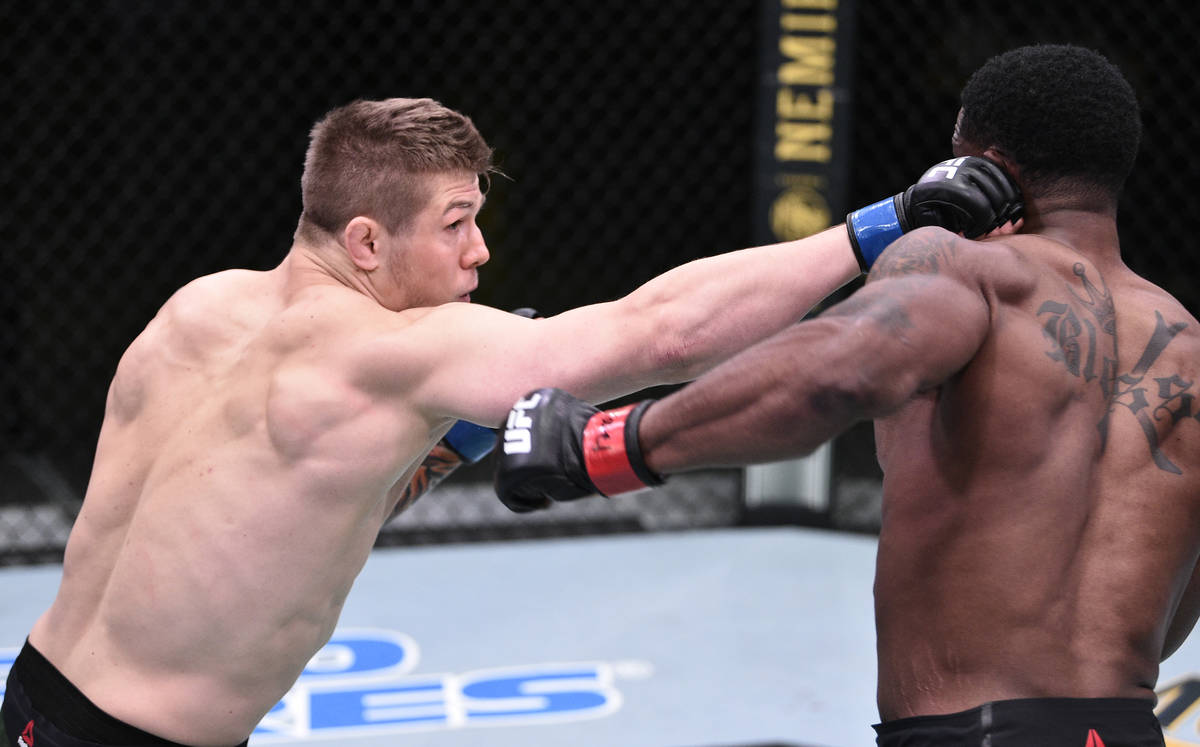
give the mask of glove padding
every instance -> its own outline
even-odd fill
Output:
[[[607,496],[660,484],[664,480],[646,467],[637,440],[637,429],[641,416],[652,400],[612,410],[602,411],[560,389],[545,388],[531,392],[516,403],[508,416],[504,433],[502,453],[498,454],[494,486],[501,501],[512,511],[521,513],[549,507],[553,502],[574,500],[599,493]]]
[[[981,236],[1007,222],[1019,219],[1024,212],[1020,189],[1003,168],[986,158],[967,156],[943,161],[925,172],[917,182],[895,198],[901,202],[901,221],[907,224],[905,231],[924,226],[940,226],[971,239]]]
[[[979,237],[1008,222],[1017,220],[1024,214],[1020,188],[1000,166],[983,157],[966,156],[944,161],[927,170],[916,183],[901,193],[853,212],[847,216],[846,223],[852,245],[862,271],[866,272],[885,248],[906,232],[922,226],[939,226],[969,238]]]

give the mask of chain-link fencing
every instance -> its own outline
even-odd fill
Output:
[[[502,308],[533,306],[546,313],[616,297],[684,260],[754,244],[755,103],[761,92],[762,14],[780,6],[746,0],[589,3],[315,0],[285,7],[261,1],[196,3],[179,0],[0,2],[0,102],[0,223],[5,241],[0,268],[0,554],[11,560],[55,558],[82,499],[109,380],[122,351],[175,289],[199,275],[230,267],[269,268],[286,253],[299,211],[299,178],[309,126],[327,109],[359,97],[430,96],[470,115],[495,149],[506,178],[496,179],[480,222],[493,252],[475,300]],[[856,206],[895,192],[948,152],[958,88],[987,55],[1031,41],[1072,41],[1100,49],[1126,71],[1144,104],[1145,144],[1121,209],[1127,261],[1199,311],[1195,214],[1189,209],[1200,94],[1194,72],[1200,16],[1190,3],[1069,3],[858,0],[853,6],[852,64],[840,93],[851,101],[847,201]],[[490,494],[486,463],[458,474],[386,529],[382,542],[433,541],[722,525],[741,521],[738,471],[718,471],[685,478],[635,501],[593,501],[535,518],[509,516]],[[870,529],[876,474],[869,428],[855,428],[835,448],[834,524]],[[838,0],[784,0],[783,7],[821,10],[839,6]]]

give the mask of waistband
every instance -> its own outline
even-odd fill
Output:
[[[955,713],[919,716],[890,720],[873,726],[880,737],[925,728],[977,730],[986,733],[1002,725],[1017,724],[1057,724],[1065,727],[1072,724],[1104,723],[1116,720],[1127,724],[1131,718],[1135,722],[1158,726],[1153,700],[1138,698],[1076,698],[1051,697],[992,701],[970,709]]]
[[[95,705],[46,658],[27,641],[13,662],[9,677],[18,683],[31,708],[65,734],[78,739],[105,745],[133,745],[149,747],[187,747],[178,743],[163,739],[117,719]]]

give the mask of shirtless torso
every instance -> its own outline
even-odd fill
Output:
[[[550,380],[598,402],[654,384],[685,381],[758,338],[786,326],[859,271],[843,227],[810,238],[697,260],[654,279],[624,298],[534,321],[462,301],[391,310],[370,294],[339,280],[316,254],[296,249],[270,272],[226,271],[194,281],[176,293],[123,355],[111,385],[90,484],[67,548],[60,593],[30,633],[30,642],[99,708],[130,725],[177,742],[225,746],[242,741],[289,687],[333,631],[343,603],[384,522],[398,509],[410,476],[457,417],[497,426],[513,400],[537,382]],[[446,220],[472,221],[482,203],[474,173],[443,179],[428,212],[432,248]],[[477,248],[428,263],[444,276],[443,300],[466,300],[477,281]]]
[[[441,435],[413,408],[382,406],[353,378],[355,349],[366,341],[345,333],[345,315],[368,319],[384,311],[367,298],[343,289],[317,287],[288,298],[279,273],[230,272],[197,281],[178,293],[124,354],[112,384],[88,494],[70,540],[59,599],[33,629],[30,641],[101,708],[124,721],[174,740],[232,744],[245,738],[331,633],[345,597],[390,509],[389,493]],[[228,714],[213,724],[212,713]]]
[[[920,228],[889,242],[871,269],[867,285],[841,303],[748,349],[661,401],[640,405],[633,427],[622,411],[590,416],[586,422],[626,424],[624,459],[559,457],[524,473],[519,458],[500,462],[506,498],[530,503],[542,492],[571,499],[581,471],[593,481],[621,468],[638,478],[715,465],[748,464],[807,454],[860,420],[873,420],[885,479],[875,587],[879,667],[879,744],[1101,744],[1100,725],[1110,744],[1161,744],[1163,737],[1152,709],[1159,662],[1181,645],[1200,615],[1200,382],[1200,325],[1179,302],[1130,270],[1122,261],[1116,212],[1142,133],[1137,97],[1119,69],[1096,51],[1068,45],[1036,44],[993,56],[968,79],[951,143],[955,157],[982,156],[1002,165],[1021,187],[1025,209],[1022,233],[971,242],[939,228]],[[588,409],[548,396],[568,417],[536,404],[518,403],[534,434],[574,429]],[[572,480],[564,490],[545,473]]]
[[[1173,298],[1130,271],[1119,259],[1115,223],[1103,214],[1063,212],[1039,215],[1034,233],[970,242],[939,229],[919,229],[893,243],[874,266],[867,286],[824,314],[762,342],[645,410],[638,434],[648,468],[665,473],[711,465],[749,463],[807,453],[859,419],[874,418],[885,489],[875,585],[879,666],[878,695],[881,720],[962,712],[990,701],[1044,697],[1153,699],[1159,662],[1184,640],[1200,613],[1200,412],[1194,404],[1200,373],[1200,324]]]
[[[989,700],[1048,696],[1153,698],[1159,660],[1181,642],[1195,620],[1194,589],[1181,606],[1200,551],[1200,414],[1192,404],[1200,371],[1200,326],[1177,301],[1123,266],[1114,246],[1084,253],[1046,236],[1017,236],[994,242],[968,259],[990,307],[989,331],[970,364],[946,383],[913,399],[897,413],[876,423],[878,447],[885,474],[884,512],[875,583],[878,628],[880,713],[883,719],[959,711]]]

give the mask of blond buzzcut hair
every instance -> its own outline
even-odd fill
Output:
[[[312,127],[301,183],[302,211],[296,234],[297,239],[320,240],[320,234],[336,235],[356,216],[367,216],[379,221],[392,233],[406,227],[429,199],[426,175],[457,171],[473,172],[485,178],[492,170],[492,151],[469,118],[431,99],[392,98],[378,101],[358,100],[330,111]]]

